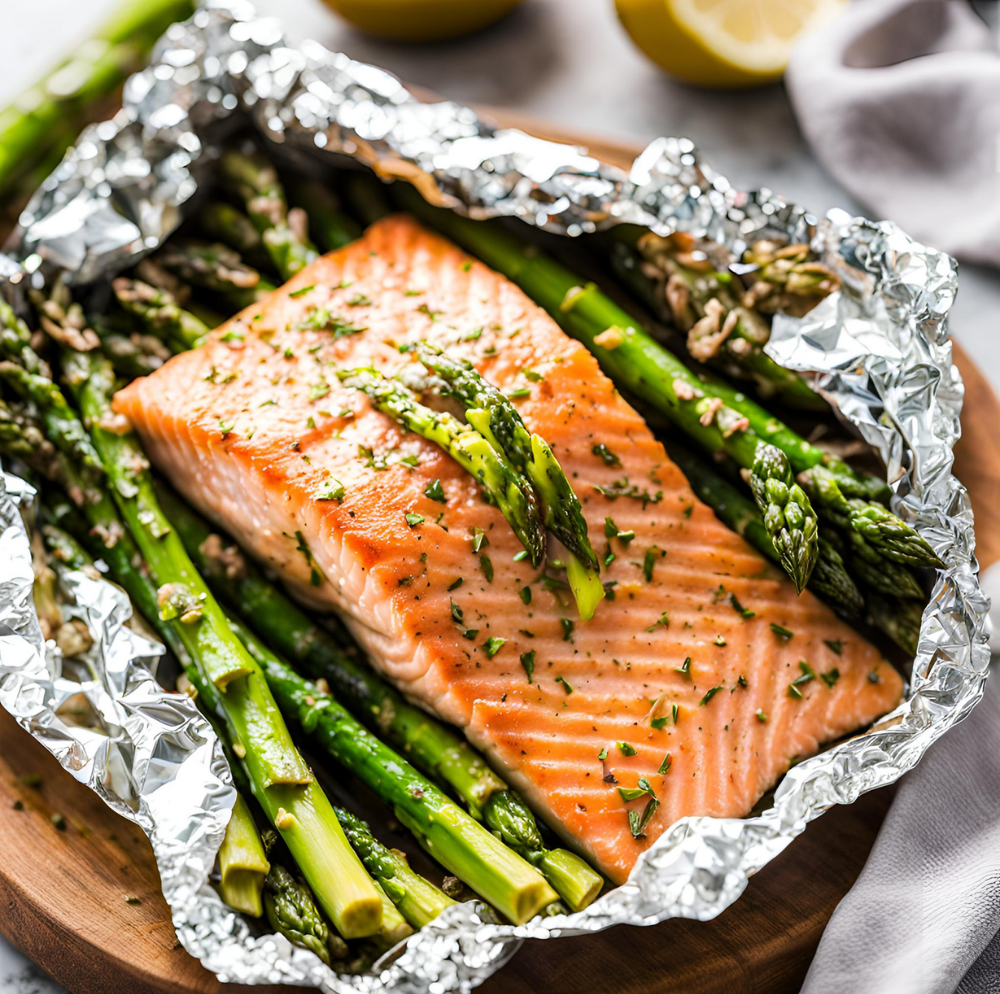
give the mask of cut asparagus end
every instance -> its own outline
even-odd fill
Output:
[[[248,806],[242,795],[237,794],[235,803],[218,856],[221,874],[220,893],[224,902],[235,910],[259,918],[263,912],[262,895],[265,878],[270,869],[256,824]]]
[[[568,553],[566,559],[567,578],[576,602],[580,618],[584,621],[588,621],[592,619],[600,602],[605,598],[606,591],[597,572],[587,567],[573,553]]]
[[[349,843],[327,797],[315,783],[300,787],[283,785],[267,788],[259,799],[312,889],[319,905],[343,937],[349,939],[375,935],[382,927],[382,897]]]
[[[557,892],[572,912],[576,912],[588,906],[599,895],[604,883],[603,878],[580,857],[566,849],[552,849],[544,852],[536,864],[537,867]]]
[[[423,826],[397,805],[395,812],[397,819],[414,833],[434,858],[515,924],[522,924],[535,916],[547,905],[558,899],[558,895],[537,871],[475,822],[454,816],[464,814],[458,809]]]

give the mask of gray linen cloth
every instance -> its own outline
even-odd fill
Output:
[[[800,124],[821,163],[873,216],[891,218],[914,236],[966,260],[1000,265],[1000,55],[990,30],[962,0],[860,0],[826,30],[805,39],[795,53],[786,81]],[[1000,677],[992,677],[985,698],[967,721],[944,737],[902,783],[862,875],[831,917],[801,994],[1000,994]],[[1000,594],[1000,565],[983,578],[987,589]]]
[[[995,36],[964,0],[862,0],[827,27],[803,39],[794,55],[785,80],[801,127],[816,155],[832,175],[876,218],[891,218],[914,237],[967,261],[1000,266],[1000,57]]]

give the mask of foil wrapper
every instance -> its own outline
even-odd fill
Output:
[[[32,199],[0,262],[9,293],[63,270],[76,285],[111,277],[166,240],[211,172],[219,139],[248,123],[285,155],[331,163],[349,157],[385,176],[409,180],[430,200],[477,217],[509,215],[567,237],[630,221],[664,235],[679,229],[724,243],[738,255],[749,241],[768,235],[810,242],[842,279],[842,288],[801,320],[778,316],[767,352],[782,365],[811,374],[814,386],[885,460],[895,509],[929,541],[943,560],[924,619],[906,701],[870,730],[794,767],[780,782],[769,810],[743,819],[683,818],[642,855],[627,882],[575,915],[535,920],[521,927],[488,924],[473,901],[452,908],[360,977],[340,976],[280,936],[254,936],[243,919],[227,910],[207,882],[235,798],[225,761],[208,725],[184,696],[164,692],[155,681],[156,648],[123,626],[129,607],[114,586],[76,573],[63,582],[96,639],[82,685],[64,676],[58,655],[43,643],[32,607],[30,552],[17,506],[31,497],[27,484],[5,473],[0,506],[0,701],[66,768],[149,834],[178,939],[224,981],[315,985],[325,990],[438,994],[471,989],[508,960],[524,937],[552,938],[625,924],[646,925],[677,917],[709,920],[736,901],[753,875],[829,807],[896,780],[979,701],[988,666],[988,600],[979,587],[969,496],[950,470],[964,391],[952,359],[946,319],[957,288],[955,261],[915,242],[895,227],[833,213],[821,220],[765,191],[742,192],[710,169],[687,138],[654,140],[626,174],[576,148],[489,126],[468,109],[450,102],[420,103],[391,75],[310,43],[290,46],[277,26],[237,0],[209,6],[165,33],[150,67],[127,81],[122,109],[113,119],[89,128]],[[103,720],[102,732],[67,726],[55,713],[64,699],[82,688]]]

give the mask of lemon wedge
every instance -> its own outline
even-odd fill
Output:
[[[327,4],[357,27],[371,34],[393,39],[414,42],[438,41],[458,37],[488,26],[519,5],[522,0],[326,0]]]
[[[847,0],[615,0],[619,19],[637,46],[672,75],[685,82],[719,88],[760,85],[781,78],[796,41],[805,33],[821,26],[843,9]]]

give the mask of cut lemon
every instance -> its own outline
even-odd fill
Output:
[[[415,42],[437,41],[458,37],[486,27],[519,5],[522,0],[325,0],[330,6],[358,28],[375,35],[399,40]]]
[[[670,73],[685,82],[714,87],[733,87],[759,85],[779,78],[786,68],[794,45],[803,34],[819,27],[844,8],[847,0],[615,0],[619,19],[638,47]]]

